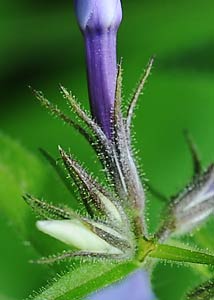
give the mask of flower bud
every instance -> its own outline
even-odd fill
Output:
[[[196,182],[179,197],[175,203],[173,208],[173,212],[175,220],[175,225],[179,234],[181,231],[182,233],[190,231],[196,227],[201,223],[209,216],[214,212],[214,165],[211,165],[208,169]]]
[[[214,166],[212,163],[207,170],[195,179],[193,183],[184,190],[179,196],[175,198],[169,209],[169,213],[168,213],[166,218],[157,235],[161,242],[165,241],[170,235],[177,235],[184,234],[191,231],[195,229],[205,221],[210,215],[214,214]]]
[[[91,111],[94,119],[102,129],[108,138],[111,138],[111,115],[114,106],[116,83],[117,70],[116,47],[116,40],[118,28],[122,19],[122,9],[120,0],[75,0],[75,9],[78,22],[84,37],[86,54],[88,85]]]
[[[121,253],[121,251],[109,244],[104,240],[94,233],[85,225],[81,221],[73,219],[75,220],[52,220],[38,221],[36,224],[38,229],[43,232],[59,240],[64,243],[77,248],[81,250],[98,252],[103,253],[117,254]]]

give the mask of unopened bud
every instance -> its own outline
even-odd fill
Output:
[[[121,251],[109,244],[104,240],[91,231],[85,224],[78,220],[46,220],[44,221],[38,221],[36,224],[39,230],[68,245],[73,246],[81,250],[98,252],[103,253],[117,254],[121,253]]]

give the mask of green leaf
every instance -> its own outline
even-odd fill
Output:
[[[0,299],[5,300],[17,300],[17,299],[7,296],[4,294],[0,293]]]
[[[162,259],[167,260],[184,263],[192,263],[210,265],[214,265],[214,256],[209,254],[193,250],[187,249],[185,249],[178,247],[168,245],[158,244],[155,250],[151,252],[150,257]]]
[[[25,239],[28,235],[26,225],[28,221],[30,213],[29,209],[22,199],[22,194],[29,190],[32,192],[39,192],[43,186],[45,173],[41,162],[27,151],[18,143],[0,133],[0,205],[1,213]]]
[[[121,263],[119,264],[107,262],[95,262],[90,264],[81,263],[79,267],[74,270],[71,270],[66,274],[56,278],[51,285],[44,289],[38,294],[33,297],[28,298],[30,299],[39,300],[76,300],[81,299],[91,293],[108,285],[120,280],[133,271],[138,267],[133,262]]]
[[[196,288],[187,295],[187,299],[190,300],[210,300],[214,299],[214,278],[208,281],[207,281]]]
[[[50,199],[59,200],[60,202],[62,196],[64,201],[65,191],[63,194],[60,183],[55,184],[52,175],[53,171],[52,168],[50,173],[44,162],[42,162],[34,155],[33,155],[18,143],[10,138],[0,133],[0,205],[1,215],[14,230],[21,239],[23,241],[27,241],[30,246],[36,250],[37,254],[48,255],[66,250],[66,246],[59,244],[54,240],[46,237],[37,230],[35,226],[35,216],[31,209],[22,198],[22,197],[27,191],[40,197],[50,195]]]

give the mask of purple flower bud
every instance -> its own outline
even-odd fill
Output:
[[[75,8],[77,19],[85,40],[86,56],[89,95],[92,114],[96,121],[101,127],[109,139],[111,136],[111,114],[114,104],[117,70],[116,47],[116,40],[118,28],[122,19],[122,9],[120,0],[75,0]]]
[[[175,218],[175,223],[178,233],[180,232],[184,233],[190,231],[196,227],[201,223],[209,216],[214,213],[214,165],[211,165],[197,180],[197,181],[178,198],[173,209]]]

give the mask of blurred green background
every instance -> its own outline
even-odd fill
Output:
[[[191,159],[182,134],[183,129],[188,128],[199,147],[204,167],[214,159],[214,21],[213,17],[214,7],[214,0],[182,0],[178,1],[164,0],[137,0],[131,1],[123,0],[124,18],[119,33],[118,56],[123,57],[124,77],[124,97],[128,99],[150,56],[156,54],[156,62],[145,90],[143,99],[136,114],[135,123],[136,139],[135,143],[143,170],[154,186],[167,195],[174,194],[188,182],[192,173]],[[58,83],[61,83],[76,94],[84,106],[88,108],[83,42],[73,14],[72,1],[38,0],[1,0],[0,11],[0,82],[1,86],[0,131],[17,141],[37,157],[41,158],[38,147],[44,148],[56,155],[57,144],[70,149],[80,160],[84,160],[89,167],[98,169],[98,165],[94,166],[94,158],[87,145],[76,133],[48,115],[35,101],[27,86],[30,85],[44,92],[50,100],[63,106],[62,98],[58,91]],[[48,276],[43,268],[27,263],[32,255],[10,225],[13,221],[1,217],[0,224],[1,241],[0,246],[0,300],[22,299],[32,291],[38,289]],[[194,278],[198,279],[198,275],[192,272],[190,268],[184,268],[160,265],[153,278],[161,276],[162,280],[156,286],[156,292],[163,300],[180,299],[182,292]],[[159,220],[161,207],[157,199],[148,194],[150,201],[148,216],[151,232],[153,232]],[[54,184],[49,179],[49,191],[40,193],[50,199],[53,194],[57,200],[68,197],[65,190],[63,196],[50,188]],[[10,184],[8,183],[4,196],[10,204]],[[3,180],[0,184],[0,197],[2,197],[5,184]],[[33,181],[34,170],[29,169],[28,177]],[[18,171],[11,166],[11,173]],[[10,161],[17,158],[11,156]]]

